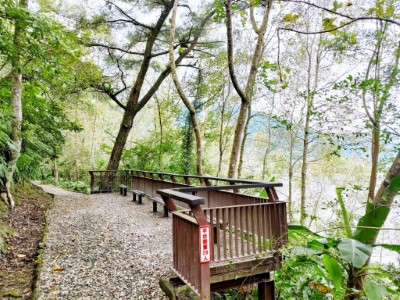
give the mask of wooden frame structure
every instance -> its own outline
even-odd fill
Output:
[[[258,283],[259,299],[274,300],[274,283],[270,276],[270,272],[281,268],[281,255],[279,250],[287,243],[287,225],[286,202],[279,201],[275,188],[283,185],[279,183],[270,183],[247,180],[197,176],[130,170],[120,171],[90,171],[92,193],[113,191],[120,184],[126,184],[134,189],[142,191],[151,196],[161,196],[167,208],[172,214],[173,269],[179,278],[170,279],[175,283],[185,283],[202,299],[211,299],[212,292],[248,284]],[[202,247],[200,228],[210,227],[210,254],[212,258],[210,262],[201,263]],[[256,197],[239,192],[250,189],[265,189],[269,198]],[[114,181],[107,187],[100,188],[104,172],[113,172],[106,175]]]

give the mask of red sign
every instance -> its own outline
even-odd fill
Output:
[[[206,225],[208,226],[201,226],[199,227],[200,251],[200,262],[201,264],[205,263],[209,263],[211,260],[211,254],[210,233],[210,226]]]

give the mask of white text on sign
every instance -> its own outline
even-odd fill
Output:
[[[210,226],[206,225],[208,226],[200,226],[199,228],[200,248],[200,262],[201,264],[205,263],[209,263],[211,260],[211,256],[210,237]]]

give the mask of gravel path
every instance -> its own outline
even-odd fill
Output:
[[[45,191],[55,195],[55,204],[50,211],[48,218],[48,231],[39,285],[39,299],[167,299],[157,284],[160,277],[167,277],[172,275],[170,268],[172,259],[171,240],[171,218],[162,218],[162,212],[153,215],[150,201],[144,200],[143,206],[132,202],[129,196],[125,197],[114,194],[105,194],[87,195],[66,191],[49,185],[40,185]]]

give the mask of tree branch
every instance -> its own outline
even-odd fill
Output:
[[[231,2],[229,1],[225,1],[226,20],[227,34],[227,44],[228,60],[228,64],[229,72],[231,79],[232,83],[242,102],[247,104],[248,100],[242,89],[241,89],[237,80],[236,74],[234,69],[233,60],[233,50],[232,29],[232,25],[231,6]]]
[[[328,12],[348,19],[353,21],[366,20],[378,20],[394,24],[398,26],[400,26],[400,22],[391,19],[378,17],[352,17],[352,16],[341,13],[338,12],[331,9],[326,8],[310,2],[299,0],[282,0],[282,2],[302,3]]]
[[[286,28],[280,27],[278,28],[278,32],[281,30],[289,31],[307,35],[320,34],[332,32],[347,26],[353,23],[362,19],[363,18],[359,18],[359,19],[352,20],[346,23],[332,29],[326,30],[317,31],[311,32],[298,30],[291,28]]]
[[[126,13],[118,6],[114,3],[110,1],[107,1],[106,4],[112,5],[123,15],[129,19],[128,22],[129,22],[135,25],[140,26],[147,29],[151,30],[154,28],[150,26],[149,26],[137,21],[137,20],[133,18]]]
[[[128,54],[137,55],[143,56],[145,54],[142,52],[136,52],[128,50],[122,49],[122,48],[110,45],[103,44],[99,43],[89,43],[85,45],[88,47],[99,47],[108,49],[115,50]]]
[[[198,30],[196,30],[196,34],[194,35],[193,39],[188,48],[183,51],[175,61],[175,64],[178,65],[194,48],[198,43],[200,36],[203,31],[205,26],[215,13],[215,10],[211,10],[205,17],[201,23]],[[158,88],[167,76],[171,73],[171,69],[169,65],[160,75],[145,95],[140,100],[137,105],[138,109],[140,109],[145,106],[150,99],[154,95]]]

